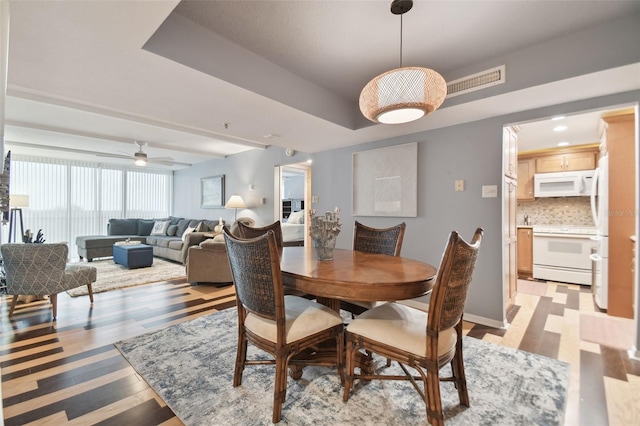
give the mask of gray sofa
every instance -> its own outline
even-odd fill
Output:
[[[185,264],[189,247],[198,245],[206,239],[205,233],[213,232],[219,221],[199,220],[171,217],[162,219],[110,219],[107,230],[107,235],[80,236],[75,239],[79,255],[81,259],[85,258],[90,262],[97,258],[113,256],[112,249],[115,243],[129,239],[153,246],[154,256]],[[169,222],[165,232],[161,235],[151,235],[153,229],[156,222]],[[189,232],[182,238],[186,228],[194,228],[194,232]]]

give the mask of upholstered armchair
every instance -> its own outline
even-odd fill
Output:
[[[186,263],[186,269],[187,281],[191,283],[199,283],[232,284],[232,277],[228,259],[227,252],[223,235],[221,233],[212,238],[206,239],[198,245],[189,247]],[[238,223],[242,223],[248,226],[252,226],[256,223],[253,219],[246,217],[240,217],[235,221],[230,230],[233,235],[239,236],[238,229]]]
[[[92,283],[96,281],[97,275],[96,268],[87,265],[73,264],[67,265],[68,247],[66,243],[59,243],[55,244],[5,244],[0,247],[5,273],[7,293],[13,296],[9,312],[9,316],[13,315],[19,295],[28,295],[43,296],[48,295],[52,306],[53,317],[55,321],[57,314],[57,294],[64,291],[83,285],[87,285],[91,302],[93,302]]]

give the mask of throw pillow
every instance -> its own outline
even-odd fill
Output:
[[[187,228],[190,226],[190,220],[186,219],[181,219],[183,220],[178,221],[177,225],[178,227],[176,234],[178,236],[182,236]]]
[[[300,210],[302,211],[295,212],[290,214],[289,218],[287,219],[287,223],[296,224],[303,224],[304,222],[305,210]]]
[[[155,222],[150,234],[152,236],[162,236],[166,235],[170,222],[169,220],[165,221],[155,221]]]
[[[182,235],[182,240],[185,241],[188,234],[194,232],[195,230],[195,228],[193,227],[187,227]]]
[[[138,234],[136,235],[143,236],[149,236],[154,226],[155,222],[154,220],[146,220],[140,219],[138,222]]]
[[[167,236],[176,236],[176,234],[178,227],[177,225],[169,225],[169,226],[167,229]]]

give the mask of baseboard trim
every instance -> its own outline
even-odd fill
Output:
[[[508,324],[506,321],[502,322],[495,320],[475,315],[471,314],[467,314],[465,313],[463,317],[464,320],[467,321],[495,328],[500,328],[504,329],[508,328]]]

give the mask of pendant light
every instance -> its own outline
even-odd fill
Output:
[[[397,124],[411,122],[431,113],[437,109],[443,102],[447,94],[447,86],[443,77],[432,69],[421,67],[402,67],[402,15],[410,10],[413,5],[413,0],[394,0],[391,4],[391,12],[395,15],[400,15],[401,20],[400,37],[400,68],[394,69],[379,75],[371,80],[363,89],[360,95],[359,105],[364,116],[373,122],[385,124]]]

